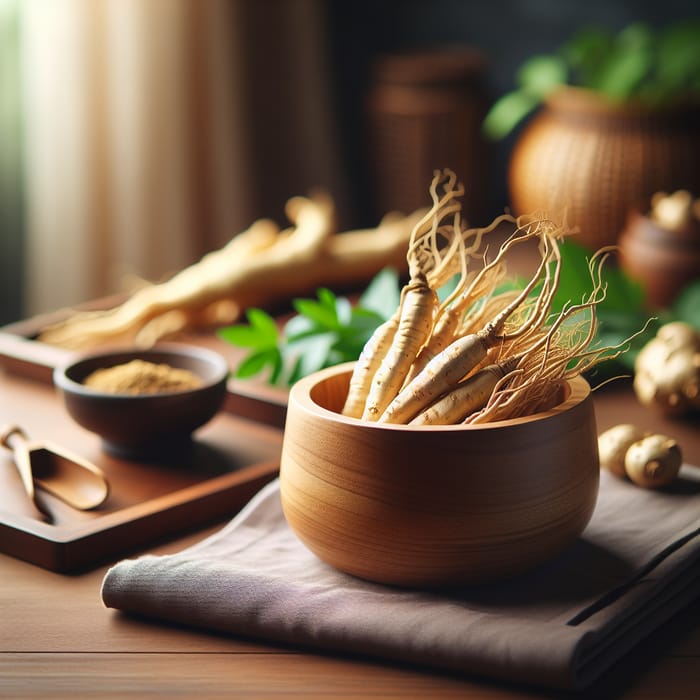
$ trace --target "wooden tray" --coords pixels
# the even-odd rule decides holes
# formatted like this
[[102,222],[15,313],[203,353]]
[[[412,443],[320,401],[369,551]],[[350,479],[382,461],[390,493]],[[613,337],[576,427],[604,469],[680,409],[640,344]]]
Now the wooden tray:
[[[89,512],[77,512],[46,493],[38,492],[53,515],[52,524],[34,518],[8,450],[0,448],[0,551],[58,572],[69,572],[94,566],[140,549],[152,543],[232,516],[265,484],[278,474],[287,393],[264,386],[231,382],[224,408],[214,419],[196,432],[190,448],[173,455],[165,455],[157,462],[138,462],[118,459],[103,452],[99,437],[76,425],[66,413],[52,383],[53,368],[73,354],[32,340],[33,322],[23,322],[0,330],[0,424],[19,424],[33,439],[54,441],[98,465],[106,474],[112,490],[108,499],[99,509]],[[225,354],[233,352],[214,338],[204,336],[183,340],[213,347]]]

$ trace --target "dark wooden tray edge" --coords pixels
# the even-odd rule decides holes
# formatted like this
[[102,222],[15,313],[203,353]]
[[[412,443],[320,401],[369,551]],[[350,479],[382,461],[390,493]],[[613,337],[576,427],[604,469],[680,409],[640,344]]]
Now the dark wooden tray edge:
[[[279,460],[249,465],[240,471],[208,479],[200,484],[131,507],[138,517],[130,518],[123,512],[113,514],[104,520],[98,529],[88,528],[82,533],[80,524],[71,530],[54,531],[45,523],[28,521],[21,524],[0,521],[2,552],[59,573],[69,573],[94,566],[164,538],[169,538],[223,519],[238,511],[263,485],[278,476]],[[31,319],[0,328],[0,367],[13,376],[52,385],[54,369],[83,353],[55,347],[33,339],[43,320]],[[287,392],[271,387],[232,380],[228,384],[228,392],[222,410],[235,416],[278,430],[283,430],[286,416]],[[150,533],[146,541],[141,534],[146,525]]]
[[[73,573],[100,565],[117,557],[130,554],[165,538],[171,538],[230,517],[242,507],[267,483],[277,477],[279,464],[276,460],[247,467],[242,471],[205,481],[200,486],[187,488],[188,496],[185,500],[176,492],[131,508],[138,511],[138,517],[130,517],[124,510],[113,519],[105,519],[100,528],[77,537],[71,532],[61,531],[62,536],[54,536],[50,526],[43,523],[28,523],[22,528],[0,521],[0,536],[3,553],[59,573]],[[149,532],[146,543],[143,537],[144,528]]]

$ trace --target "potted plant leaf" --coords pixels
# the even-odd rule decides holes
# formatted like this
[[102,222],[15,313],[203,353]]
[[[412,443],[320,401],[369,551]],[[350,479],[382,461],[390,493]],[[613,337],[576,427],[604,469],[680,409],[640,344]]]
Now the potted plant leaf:
[[682,189],[700,192],[700,19],[671,24],[658,30],[637,22],[616,33],[597,27],[580,30],[553,55],[533,56],[523,63],[517,75],[518,88],[494,102],[484,122],[485,131],[494,138],[505,136],[533,111],[537,110],[516,138],[508,169],[508,183],[512,208],[519,214],[539,210],[566,212],[570,224],[580,227],[579,241],[590,248],[616,243],[630,208],[644,205],[655,192]]

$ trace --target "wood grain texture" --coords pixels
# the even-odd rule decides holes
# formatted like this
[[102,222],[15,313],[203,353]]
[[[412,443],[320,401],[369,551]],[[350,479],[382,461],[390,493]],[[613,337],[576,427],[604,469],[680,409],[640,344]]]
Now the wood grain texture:
[[413,426],[372,424],[339,415],[352,369],[347,365],[322,371],[301,381],[291,389],[280,469],[282,503],[289,524],[313,552],[338,569],[377,582],[410,586],[439,585],[500,579],[525,570],[560,552],[582,532],[594,510],[599,478],[595,416],[588,384],[580,377],[570,383],[568,396],[552,411],[521,419],[471,426]]
[[[500,684],[471,676],[443,674],[418,668],[308,653],[291,646],[282,647],[140,620],[105,608],[98,595],[105,567],[75,576],[61,575],[0,554],[0,696],[18,700],[41,698],[197,697],[201,700],[238,697],[254,700],[262,698],[424,698],[432,700],[451,698],[489,698],[494,700],[623,698],[627,700],[695,700],[700,676],[700,601],[650,637],[585,695],[566,696],[536,688]],[[179,551],[216,532],[218,525],[149,550],[156,555]]]
[[[425,670],[309,653],[292,645],[281,647],[251,640],[201,632],[177,626],[156,624],[106,609],[100,599],[100,587],[107,565],[73,575],[62,575],[0,553],[0,697],[21,700],[28,698],[138,698],[195,697],[199,700],[242,698],[390,698],[438,700],[460,698],[572,700],[614,698],[629,700],[696,700],[700,679],[700,599],[638,646],[587,693],[573,696],[522,686],[508,686],[472,676],[449,676]],[[697,420],[673,421],[639,405],[628,382],[618,381],[593,392],[597,421],[601,431],[623,420],[675,436],[683,446],[686,463],[700,465],[700,437]],[[0,348],[8,351],[1,359],[7,373],[41,381],[50,376],[54,362],[52,349],[21,338],[0,335]],[[159,555],[178,552],[215,533],[222,525],[217,524],[176,539],[171,531],[166,537],[167,542],[134,549],[132,556],[146,553]],[[76,436],[60,422],[46,420],[51,437]],[[143,479],[132,479],[146,498],[152,493],[153,484]],[[283,410],[283,402],[272,396],[275,421]],[[258,403],[255,386],[247,390],[244,400]],[[222,434],[215,442],[223,449],[230,436]],[[29,349],[39,356],[29,363],[25,361]],[[34,403],[37,416],[43,416],[40,401]],[[207,342],[219,349],[220,343],[210,338]],[[248,407],[232,413],[248,415]],[[34,322],[25,329],[30,337]],[[210,437],[220,434],[212,426]],[[231,403],[240,401],[236,391]],[[30,390],[26,403],[33,401]]]
[[109,699],[129,697],[146,698],[244,698],[248,700],[277,697],[308,699],[354,699],[363,697],[402,700],[419,697],[449,699],[486,698],[520,700],[532,697],[526,690],[491,688],[454,678],[427,674],[411,668],[391,668],[317,656],[311,664],[306,657],[296,654],[275,653],[261,654],[175,654],[161,653],[138,655],[128,654],[51,654],[40,657],[29,654],[9,654],[0,656],[0,677],[6,697],[39,699],[60,697]]
[[56,571],[72,571],[123,555],[148,542],[232,515],[266,483],[277,475],[282,438],[280,430],[236,415],[226,408],[197,431],[193,440],[156,459],[123,459],[105,452],[99,437],[80,426],[69,416],[51,382],[52,367],[59,355],[45,351],[47,346],[0,332],[0,424],[10,423],[21,426],[34,440],[53,442],[97,466],[105,473],[110,486],[110,494],[104,503],[93,511],[76,511],[44,491],[36,491],[42,504],[51,514],[51,522],[40,521],[25,495],[10,451],[0,448],[0,550]]

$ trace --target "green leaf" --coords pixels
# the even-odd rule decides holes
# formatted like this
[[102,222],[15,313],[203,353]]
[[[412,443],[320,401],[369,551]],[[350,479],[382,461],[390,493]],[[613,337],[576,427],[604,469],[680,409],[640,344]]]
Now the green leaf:
[[[561,273],[559,287],[553,303],[554,310],[560,309],[567,303],[580,303],[591,291],[593,285],[589,266],[591,257],[591,251],[570,240],[566,240],[560,247],[561,257]],[[633,280],[611,261],[605,264],[601,276],[606,286],[606,297],[603,303],[598,306],[599,309],[614,310],[628,314],[642,311],[644,303],[644,290],[641,284]]]
[[676,91],[693,90],[695,86],[700,85],[700,20],[672,23],[661,32],[658,39],[657,54],[657,73],[658,81],[663,87],[667,94]]
[[561,272],[559,286],[552,305],[553,311],[557,311],[570,303],[579,303],[590,292],[592,284],[589,266],[590,251],[568,239],[560,245],[561,259]]
[[650,319],[648,314],[640,310],[632,310],[625,312],[610,310],[603,308],[598,308],[596,313],[599,324],[597,335],[597,340],[600,346],[617,346],[623,343],[628,343],[628,349],[617,360],[622,364],[633,369],[635,356],[647,342],[653,338],[660,324],[658,319]]
[[239,378],[249,378],[258,374],[270,367],[274,370],[277,365],[281,362],[281,357],[279,351],[275,348],[253,353],[249,355],[240,362],[235,371],[235,376]]
[[337,322],[336,329],[346,326],[351,322],[352,316],[352,305],[349,300],[343,297],[338,297],[335,301],[335,313]]
[[621,48],[610,56],[606,70],[600,77],[597,88],[600,92],[617,101],[623,101],[629,99],[636,92],[651,69],[653,59],[650,50],[640,47],[635,51]]
[[327,362],[332,348],[338,337],[333,331],[311,335],[288,344],[282,353],[286,362],[293,361],[299,363],[299,371],[303,377],[327,366]]
[[655,32],[647,23],[641,22],[634,22],[623,28],[618,34],[616,38],[616,44],[621,52],[641,52],[650,53],[654,48],[655,43],[657,39]]
[[237,346],[253,348],[262,347],[261,339],[257,331],[249,326],[240,324],[219,329],[217,335],[223,340]]
[[294,339],[308,335],[318,331],[318,326],[315,321],[306,316],[297,314],[291,317],[285,324],[283,330],[283,338],[288,342],[293,341]]
[[297,312],[313,321],[318,326],[325,329],[333,328],[337,327],[337,317],[335,312],[335,308],[330,308],[324,303],[308,299],[294,299],[293,305]]
[[516,77],[519,88],[506,94],[494,102],[487,114],[483,123],[484,133],[493,140],[504,138],[555,89],[567,81],[567,66],[560,56],[537,55],[527,59],[518,71]]
[[334,348],[345,361],[356,360],[359,356],[364,346],[374,331],[385,319],[373,311],[357,307],[352,312],[350,323],[339,328],[337,342]]
[[266,339],[270,342],[275,343],[277,339],[278,333],[277,325],[275,319],[262,309],[255,308],[251,308],[246,311],[246,316],[252,328],[256,329],[262,338]]
[[555,89],[567,81],[567,67],[565,62],[561,57],[554,55],[538,55],[530,58],[523,63],[516,75],[516,80],[525,93],[539,101],[543,99]]
[[602,27],[589,27],[578,32],[563,47],[562,54],[571,68],[573,76],[572,83],[600,92],[617,101],[625,100],[638,92],[643,81],[649,74],[653,63],[655,39],[653,31],[644,23],[634,23],[627,26],[616,35]]
[[259,350],[276,347],[278,342],[278,331],[276,323],[270,315],[260,309],[252,308],[247,310],[246,315],[250,324],[237,324],[219,329],[217,335],[223,340],[237,346]]
[[336,295],[329,289],[324,287],[317,290],[317,297],[322,305],[335,313],[336,305]]
[[385,268],[376,274],[360,297],[357,306],[375,312],[384,320],[388,319],[395,311],[399,304],[400,298],[400,285],[398,272],[392,268]]
[[496,100],[488,111],[482,126],[484,132],[489,139],[498,140],[504,138],[527,116],[541,103],[540,99],[524,90],[509,92]]
[[603,304],[603,308],[628,314],[635,311],[643,309],[645,296],[643,285],[627,276],[621,269],[613,264],[609,264],[603,271],[603,278],[607,286],[605,300]]
[[[603,269],[602,276],[606,289],[605,299],[596,306],[598,328],[595,341],[598,347],[611,347],[627,344],[621,355],[605,370],[597,375],[601,378],[608,376],[608,371],[614,372],[615,366],[633,369],[634,359],[643,345],[654,336],[661,320],[650,320],[650,315],[644,304],[644,291],[641,285],[628,276],[610,260]],[[568,239],[561,246],[561,267],[560,284],[552,306],[553,312],[557,312],[566,304],[580,302],[591,293],[593,284],[589,269],[590,251]]]
[[584,28],[575,33],[562,47],[561,52],[564,59],[570,67],[575,77],[574,82],[580,85],[591,87],[597,86],[608,55],[613,49],[615,38],[614,34],[606,28],[593,26]]
[[700,331],[700,279],[687,285],[678,295],[672,307],[673,313],[677,320],[683,321],[691,325]]
[[369,337],[376,328],[387,319],[375,311],[358,306],[353,309],[348,323],[339,329],[341,334],[354,334]]
[[557,85],[568,84],[585,88],[600,93],[617,102],[625,102],[638,99],[657,104],[700,94],[700,19],[692,18],[673,23],[659,30],[641,22],[631,23],[616,34],[607,28],[599,26],[586,27],[578,31],[562,44],[557,54],[550,56],[533,56],[525,60],[516,74],[518,88],[502,96],[493,103],[487,114],[482,126],[484,133],[495,141],[509,134]]

